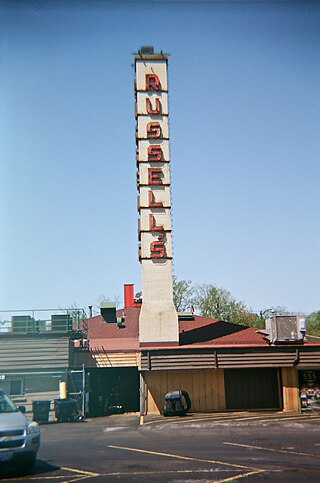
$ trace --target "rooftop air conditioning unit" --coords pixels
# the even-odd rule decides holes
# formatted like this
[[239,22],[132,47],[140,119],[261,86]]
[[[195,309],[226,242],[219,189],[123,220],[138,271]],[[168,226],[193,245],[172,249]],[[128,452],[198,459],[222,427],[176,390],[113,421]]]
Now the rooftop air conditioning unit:
[[35,331],[35,320],[29,315],[20,315],[16,316],[12,316],[12,332],[22,333],[33,332]]
[[299,343],[303,342],[304,337],[306,329],[305,319],[301,319],[296,315],[274,315],[266,320],[266,330],[268,333],[267,337],[271,343],[277,344],[286,343]]
[[70,314],[54,314],[56,315],[51,315],[51,330],[55,332],[67,332],[72,330],[72,318]]

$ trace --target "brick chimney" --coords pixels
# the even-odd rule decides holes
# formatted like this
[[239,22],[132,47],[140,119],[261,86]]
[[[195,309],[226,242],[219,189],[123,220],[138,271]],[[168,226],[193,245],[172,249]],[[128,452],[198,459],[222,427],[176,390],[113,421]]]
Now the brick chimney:
[[134,284],[124,284],[124,308],[131,307],[132,307],[135,305],[134,298]]

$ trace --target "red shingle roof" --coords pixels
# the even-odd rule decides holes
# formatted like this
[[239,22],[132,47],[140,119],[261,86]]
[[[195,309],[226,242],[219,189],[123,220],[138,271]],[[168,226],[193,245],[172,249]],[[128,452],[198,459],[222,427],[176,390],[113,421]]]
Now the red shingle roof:
[[[257,334],[255,328],[250,328],[201,316],[194,315],[194,320],[189,320],[179,321],[180,346],[207,346],[220,345],[267,345],[261,334]],[[125,314],[124,328],[118,328],[117,323],[109,323],[104,321],[101,315],[93,317],[88,320],[88,337],[91,349],[111,350],[115,351],[130,350],[137,350],[139,347],[139,321],[140,307],[129,307],[117,311],[117,316],[119,317]]]
[[[269,345],[262,334],[257,332],[257,329],[197,315],[194,315],[194,320],[183,320],[179,321],[179,346],[184,348],[191,347],[212,347],[217,346],[232,347],[239,346],[244,347],[265,346]],[[117,323],[109,323],[104,321],[101,315],[88,319],[88,337],[91,349],[114,351],[135,351],[139,349],[139,317],[141,306],[117,310],[117,316],[120,317],[125,314],[124,328],[118,328]],[[320,345],[318,341],[305,341],[304,345]]]
[[120,351],[138,350],[139,346],[139,319],[140,307],[131,307],[117,311],[117,317],[120,317],[125,314],[124,328],[118,328],[117,323],[109,323],[104,320],[101,315],[96,316],[88,319],[88,338],[90,342],[90,348],[99,350]]
[[205,346],[213,346],[217,345],[230,346],[238,345],[243,346],[255,346],[268,345],[261,334],[257,333],[257,329],[243,326],[219,320],[217,320],[195,315],[195,321],[180,321],[179,325],[180,333],[180,345]]

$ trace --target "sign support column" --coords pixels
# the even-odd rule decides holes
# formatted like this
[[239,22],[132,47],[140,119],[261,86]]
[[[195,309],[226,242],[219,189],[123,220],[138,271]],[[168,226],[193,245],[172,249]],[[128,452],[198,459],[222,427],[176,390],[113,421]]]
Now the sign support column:
[[139,258],[142,268],[142,305],[139,322],[140,342],[141,346],[156,344],[178,345],[179,338],[177,313],[173,301],[172,260],[170,175],[170,161],[168,115],[167,54],[159,53],[154,53],[153,47],[142,47],[135,56],[135,66],[136,76],[135,89],[136,111],[136,134],[137,188],[139,192],[138,203],[139,217]]

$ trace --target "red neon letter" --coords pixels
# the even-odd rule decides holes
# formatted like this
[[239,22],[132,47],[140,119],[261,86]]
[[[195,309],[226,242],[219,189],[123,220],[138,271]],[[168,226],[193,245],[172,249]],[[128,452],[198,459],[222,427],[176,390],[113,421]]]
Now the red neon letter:
[[148,90],[152,89],[157,91],[160,90],[160,82],[159,77],[155,74],[146,74],[145,78],[146,82],[146,90]]
[[163,153],[161,148],[160,145],[150,145],[148,148],[148,161],[161,161],[163,157]]
[[162,169],[160,168],[148,168],[148,184],[153,185],[159,185],[163,184],[162,181],[161,175],[162,173]]
[[148,193],[149,208],[150,207],[163,207],[163,203],[161,202],[155,202],[155,200],[153,192],[150,190]]
[[148,114],[153,115],[157,114],[161,114],[162,110],[162,106],[159,98],[156,98],[155,101],[156,104],[154,110],[151,103],[151,100],[148,98],[146,98],[146,109]]
[[161,136],[161,130],[160,123],[158,122],[151,122],[147,124],[147,138],[160,138]]
[[164,257],[165,253],[165,250],[164,243],[160,241],[155,241],[150,244],[150,254],[151,258],[160,258]]
[[155,223],[155,219],[153,215],[151,214],[149,214],[149,230],[152,231],[163,231],[163,227],[162,225],[156,226]]

